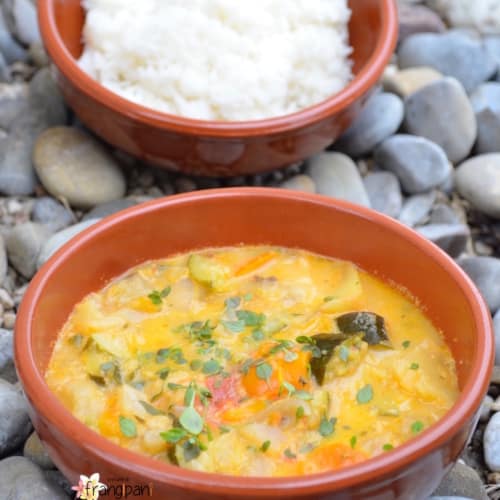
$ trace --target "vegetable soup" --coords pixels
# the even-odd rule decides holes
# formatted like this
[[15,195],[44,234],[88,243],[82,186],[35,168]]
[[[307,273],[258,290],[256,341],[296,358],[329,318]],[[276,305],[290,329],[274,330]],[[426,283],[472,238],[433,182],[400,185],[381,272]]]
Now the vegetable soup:
[[454,360],[440,333],[409,296],[348,262],[328,258],[300,250],[263,246],[240,246],[205,250],[141,264],[96,293],[89,294],[74,309],[57,340],[46,375],[48,385],[70,411],[87,426],[116,443],[131,450],[193,470],[245,476],[283,476],[307,474],[340,468],[387,452],[428,428],[450,409],[459,395]]

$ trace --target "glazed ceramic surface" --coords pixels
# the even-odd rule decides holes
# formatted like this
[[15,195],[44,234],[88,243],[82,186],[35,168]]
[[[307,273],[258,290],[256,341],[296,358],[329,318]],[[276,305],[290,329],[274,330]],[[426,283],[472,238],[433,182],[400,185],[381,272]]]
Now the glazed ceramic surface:
[[[15,336],[16,366],[30,404],[33,423],[54,461],[74,485],[80,474],[99,472],[104,483],[111,485],[121,481],[129,485],[149,485],[153,498],[184,500],[301,498],[306,499],[424,499],[434,490],[460,453],[474,427],[482,399],[487,390],[493,359],[493,341],[490,314],[476,288],[455,263],[439,249],[411,230],[389,218],[368,209],[321,196],[263,188],[237,188],[192,193],[165,198],[137,206],[105,219],[79,235],[55,254],[33,279],[19,310]],[[461,395],[454,407],[441,421],[411,441],[384,455],[338,471],[292,478],[245,478],[195,472],[162,463],[119,447],[90,430],[71,415],[48,389],[43,376],[57,335],[74,305],[90,292],[97,290],[115,277],[141,262],[203,247],[236,245],[240,243],[276,245],[301,248],[321,254],[351,261],[368,271],[409,290],[444,335],[456,361]]]
[[66,99],[82,122],[109,143],[149,162],[186,173],[210,176],[226,176],[257,173],[298,162],[326,148],[348,127],[363,105],[391,57],[397,38],[397,16],[395,0],[349,0],[352,16],[349,28],[351,45],[354,49],[353,56],[355,78],[342,92],[316,105],[283,117],[245,122],[222,122],[194,120],[158,112],[130,102],[107,90],[77,67],[77,59],[82,51],[82,29],[85,15],[78,0],[39,0],[38,4],[41,33],[47,50],[57,69],[57,78]]

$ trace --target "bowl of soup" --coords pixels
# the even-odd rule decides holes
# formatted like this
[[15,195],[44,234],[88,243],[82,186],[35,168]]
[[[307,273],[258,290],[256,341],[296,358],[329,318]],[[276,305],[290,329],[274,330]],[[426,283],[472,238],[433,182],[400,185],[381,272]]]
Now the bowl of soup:
[[74,485],[80,476],[98,473],[110,496],[120,491],[141,491],[154,498],[398,498],[427,498],[459,456],[475,426],[492,367],[493,347],[490,315],[477,289],[449,257],[410,229],[369,209],[321,196],[270,189],[238,188],[191,193],[157,200],[109,217],[82,233],[55,254],[33,279],[20,308],[15,337],[16,365],[29,402],[32,421],[54,462]]
[[[315,1],[311,10],[302,2],[294,0],[293,5],[270,2],[233,9],[230,2],[195,3],[172,21],[170,12],[165,13],[167,33],[178,30],[169,40],[161,38],[162,23],[157,19],[168,6],[178,12],[183,2],[131,2],[125,7],[118,2],[87,2],[95,23],[89,32],[84,30],[86,12],[80,0],[40,0],[38,7],[40,30],[45,47],[56,68],[57,80],[68,103],[85,125],[112,145],[154,164],[185,173],[208,176],[230,176],[268,171],[301,161],[331,145],[352,122],[375,87],[393,53],[398,31],[396,0],[351,0],[347,3],[351,13],[348,26],[349,66],[353,77],[315,101],[309,101],[307,92],[293,97],[295,87],[301,87],[327,70],[323,54],[334,46],[339,39],[328,34],[325,39],[324,12],[332,18],[335,26],[340,23],[326,2]],[[280,108],[279,116],[268,116],[282,96],[273,85],[298,70],[298,74],[284,93],[293,95],[289,104],[300,101],[298,108],[290,105]],[[99,45],[84,67],[96,69],[90,74],[78,63],[84,50],[84,33]],[[127,83],[128,64],[106,79],[111,88],[95,78],[126,62],[138,70]],[[232,102],[225,121],[218,120],[219,114],[205,113],[208,108],[216,109],[228,100]],[[192,70],[191,65],[211,50],[215,53],[198,72]],[[256,100],[263,100],[259,113],[240,114],[243,108]],[[240,32],[253,22],[255,29],[238,51]],[[334,81],[346,70],[333,62],[327,72]],[[161,65],[155,59],[170,48],[173,52],[172,63]],[[170,103],[182,100],[183,106],[162,106],[163,100],[156,97],[167,89]],[[144,45],[151,50],[139,60],[135,52]],[[261,47],[261,28],[269,25],[265,45]],[[263,59],[261,66],[246,66],[254,56]],[[283,26],[290,28],[284,38],[274,38]],[[222,86],[218,77],[229,74],[233,76]],[[152,98],[138,101],[137,96],[153,92]],[[146,16],[152,24],[136,29]],[[282,49],[273,59],[269,56],[279,44]],[[125,12],[133,8],[138,11],[128,15],[133,19],[124,19]],[[345,0],[333,0],[330,5],[343,5]],[[286,65],[297,54],[301,56],[295,63]],[[200,95],[217,97],[214,104],[213,99],[200,99]],[[138,89],[134,87],[137,80],[146,82]],[[159,72],[159,79],[148,79],[155,72]],[[311,18],[307,26],[301,26],[306,17]],[[262,23],[260,10],[267,9]],[[202,19],[207,10],[214,15]],[[188,14],[193,14],[193,21],[184,19]],[[97,4],[105,7],[93,12]],[[316,87],[321,89],[323,83],[321,79]]]

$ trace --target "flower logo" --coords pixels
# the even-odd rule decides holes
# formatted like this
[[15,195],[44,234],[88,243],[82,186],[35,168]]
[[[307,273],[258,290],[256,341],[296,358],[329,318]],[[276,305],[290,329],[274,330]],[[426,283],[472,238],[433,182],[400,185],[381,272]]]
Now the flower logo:
[[76,499],[85,500],[98,500],[101,491],[105,491],[107,488],[104,483],[99,482],[100,477],[99,473],[95,473],[88,477],[82,474],[77,486],[73,486],[72,488],[76,493]]

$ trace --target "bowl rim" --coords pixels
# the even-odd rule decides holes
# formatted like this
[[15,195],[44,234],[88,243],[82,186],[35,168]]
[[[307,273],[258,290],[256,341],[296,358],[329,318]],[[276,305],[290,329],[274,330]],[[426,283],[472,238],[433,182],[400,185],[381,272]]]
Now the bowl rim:
[[[30,283],[20,307],[15,328],[14,347],[16,368],[29,400],[36,410],[69,441],[74,442],[87,453],[120,469],[131,470],[151,481],[190,489],[194,491],[229,495],[258,497],[280,492],[293,497],[311,493],[328,492],[368,483],[374,479],[396,477],[401,470],[443,446],[454,436],[464,430],[464,423],[475,419],[483,397],[487,390],[494,360],[493,333],[490,312],[479,291],[468,276],[447,254],[413,230],[399,222],[365,207],[320,195],[269,188],[224,188],[198,191],[156,199],[127,209],[106,218],[83,231],[58,250],[41,268]],[[115,226],[132,219],[141,217],[156,211],[194,203],[202,204],[213,199],[232,199],[241,197],[253,199],[256,204],[263,198],[321,206],[365,219],[407,239],[452,276],[469,303],[478,333],[478,346],[474,354],[471,374],[455,404],[444,417],[416,437],[391,451],[355,465],[332,471],[302,476],[269,478],[233,476],[187,470],[132,452],[106,439],[83,424],[64,407],[50,390],[35,365],[31,339],[33,332],[33,313],[47,283],[58,266],[70,255]]]
[[398,18],[396,0],[379,0],[382,13],[382,29],[373,54],[353,80],[340,92],[319,103],[290,114],[258,120],[236,121],[231,122],[193,119],[154,110],[128,100],[109,90],[85,73],[77,64],[63,42],[57,28],[54,4],[56,0],[38,0],[38,19],[42,38],[48,53],[58,69],[78,90],[104,107],[126,116],[135,121],[162,129],[189,135],[199,135],[219,138],[244,137],[279,134],[315,124],[345,109],[373,87],[383,72],[396,46],[398,34]]

